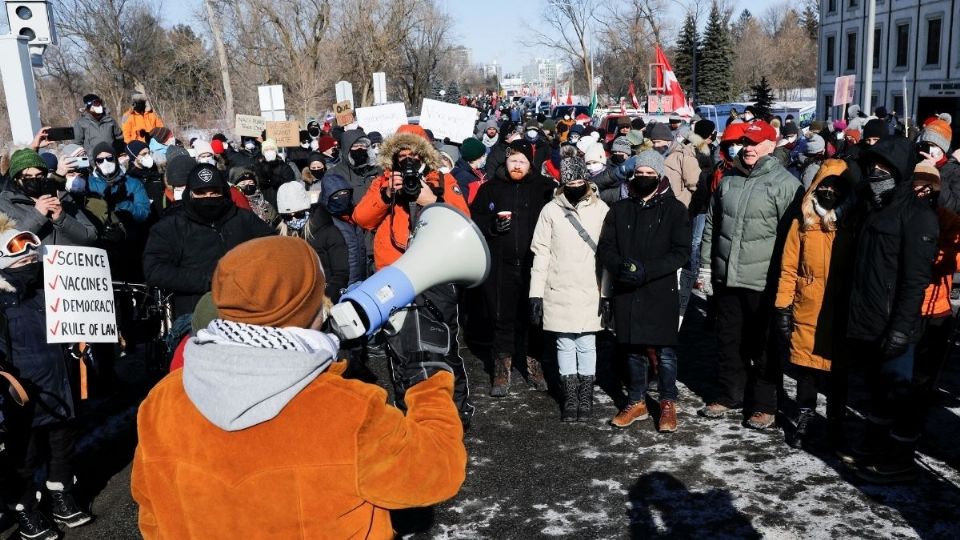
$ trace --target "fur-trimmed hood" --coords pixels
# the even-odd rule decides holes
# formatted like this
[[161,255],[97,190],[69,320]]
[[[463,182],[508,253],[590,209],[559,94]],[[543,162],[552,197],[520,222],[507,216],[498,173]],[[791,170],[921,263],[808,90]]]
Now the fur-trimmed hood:
[[439,152],[423,137],[410,133],[398,132],[385,139],[381,146],[378,158],[378,164],[385,170],[393,170],[393,156],[402,149],[410,149],[419,155],[423,163],[431,170],[439,170],[443,164]]
[[712,150],[709,141],[692,132],[685,139],[695,148],[697,152],[708,157],[712,154]]
[[[828,210],[822,218],[816,211],[814,205],[814,195],[815,191],[822,181],[828,177],[835,176],[842,178],[844,182],[848,182],[848,165],[843,159],[829,159],[824,161],[802,200],[801,209],[803,219],[801,228],[806,231],[820,229],[826,232],[837,230],[837,223],[838,217],[835,209]],[[847,196],[849,197],[852,186],[847,185]]]

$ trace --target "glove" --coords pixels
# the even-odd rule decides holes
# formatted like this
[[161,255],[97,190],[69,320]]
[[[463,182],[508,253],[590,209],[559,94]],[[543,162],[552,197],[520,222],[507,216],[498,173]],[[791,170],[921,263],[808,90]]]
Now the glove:
[[636,286],[643,284],[645,277],[645,270],[642,264],[631,259],[628,258],[623,260],[620,265],[619,281]]
[[609,298],[601,298],[599,306],[598,314],[601,318],[602,327],[607,328],[610,326],[613,318],[612,304]]
[[700,272],[697,281],[696,288],[700,289],[706,296],[713,296],[712,277],[712,270],[708,267],[700,268]]
[[884,359],[890,359],[898,357],[904,354],[907,350],[909,338],[906,334],[895,330],[890,330],[881,341],[880,349]]
[[453,374],[453,369],[444,359],[443,355],[428,352],[426,353],[414,353],[409,356],[411,356],[401,367],[400,375],[403,380],[404,386],[408,389],[417,384],[426,380],[436,373],[445,371]]
[[784,343],[789,343],[790,341],[794,326],[794,322],[793,307],[791,306],[781,308],[775,308],[774,319],[777,331]]
[[535,326],[541,326],[543,319],[543,299],[533,297],[529,298],[530,312],[530,322]]
[[512,218],[507,217],[503,217],[497,216],[493,226],[495,233],[499,234],[503,234],[507,232],[511,229],[512,222]]

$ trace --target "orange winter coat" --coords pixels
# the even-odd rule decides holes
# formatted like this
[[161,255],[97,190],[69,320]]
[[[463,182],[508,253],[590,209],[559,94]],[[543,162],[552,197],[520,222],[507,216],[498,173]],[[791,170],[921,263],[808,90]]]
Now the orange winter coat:
[[204,418],[183,390],[182,369],[170,374],[153,389],[139,409],[138,423],[139,442],[134,459],[131,483],[134,498],[140,506],[139,527],[146,539],[225,539],[393,538],[389,509],[434,505],[456,494],[465,477],[466,459],[461,422],[452,400],[453,378],[450,373],[439,373],[407,391],[408,415],[386,404],[387,393],[379,387],[340,377],[346,365],[340,361],[312,381],[271,420],[237,431],[223,431]]
[[933,266],[933,282],[926,288],[922,312],[923,317],[941,317],[951,314],[950,294],[952,287],[953,274],[957,271],[960,260],[960,216],[950,210],[941,207],[937,209],[938,219],[940,227],[939,246],[939,251]]
[[165,126],[160,117],[154,111],[146,111],[142,114],[136,113],[131,109],[127,111],[125,120],[122,127],[124,142],[128,144],[134,140],[145,142],[144,137],[140,134],[141,130],[150,133],[152,129]]
[[851,235],[847,235],[842,242],[837,239],[836,213],[830,210],[823,219],[815,212],[813,192],[825,177],[842,175],[848,168],[843,160],[830,159],[824,162],[802,200],[801,215],[793,220],[785,241],[775,306],[779,308],[793,307],[794,325],[790,347],[790,361],[795,364],[816,369],[830,371],[835,342],[843,338],[843,322],[837,318],[837,305],[845,301],[848,294],[839,283],[845,279],[831,274],[831,269],[850,268],[854,252]]

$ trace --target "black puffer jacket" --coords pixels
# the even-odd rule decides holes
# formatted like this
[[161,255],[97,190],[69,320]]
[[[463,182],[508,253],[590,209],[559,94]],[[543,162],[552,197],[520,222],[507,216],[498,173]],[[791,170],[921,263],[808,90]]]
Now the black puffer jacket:
[[912,144],[902,138],[887,138],[865,151],[862,161],[866,164],[872,160],[887,163],[895,169],[894,175],[898,183],[891,201],[884,206],[867,211],[860,229],[853,271],[855,277],[850,295],[848,337],[875,342],[892,331],[904,332],[915,343],[920,337],[920,314],[925,290],[931,281],[932,265],[937,253],[939,228],[936,214],[928,202],[919,200],[914,194],[911,185],[914,149]]
[[335,174],[347,179],[353,189],[353,204],[358,204],[374,179],[378,177],[383,173],[383,169],[377,165],[368,158],[367,162],[359,165],[355,164],[350,154],[350,147],[359,139],[366,136],[361,130],[348,130],[343,133],[341,148],[341,161],[330,170],[328,174]]
[[197,220],[187,208],[163,218],[151,228],[143,256],[144,272],[147,283],[173,294],[175,317],[193,312],[199,298],[210,290],[212,275],[220,258],[228,251],[243,242],[256,238],[272,235],[276,232],[252,212],[231,207],[224,216],[212,225]]
[[[658,194],[646,202],[636,198],[626,198],[612,205],[605,219],[597,250],[598,263],[609,273],[610,289],[606,292],[613,302],[617,340],[623,344],[674,346],[677,342],[679,315],[677,271],[689,260],[691,231],[687,208],[673,194],[668,181],[663,181]],[[644,266],[646,278],[642,285],[636,286],[619,281],[620,265],[627,258]]]
[[260,190],[263,194],[265,199],[275,208],[277,207],[277,192],[282,185],[288,182],[295,181],[296,177],[293,170],[286,161],[281,160],[279,157],[271,162],[261,160],[255,168],[256,173],[259,179]]
[[939,198],[939,206],[960,214],[960,162],[951,157],[944,166],[940,168],[941,184],[941,192]]
[[317,253],[324,271],[326,280],[325,294],[334,302],[338,301],[342,290],[347,287],[350,275],[349,251],[344,237],[327,210],[321,205],[313,205],[310,210],[311,214],[306,229],[306,239]]

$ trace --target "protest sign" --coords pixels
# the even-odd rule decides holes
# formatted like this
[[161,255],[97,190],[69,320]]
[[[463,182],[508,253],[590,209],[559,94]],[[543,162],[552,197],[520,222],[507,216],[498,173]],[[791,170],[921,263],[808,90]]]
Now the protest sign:
[[265,129],[267,120],[260,116],[236,114],[235,125],[235,134],[239,136],[256,137],[260,137]]
[[350,101],[345,100],[335,104],[334,109],[337,124],[340,126],[345,126],[355,122],[354,112]]
[[424,99],[422,104],[419,125],[425,129],[431,130],[435,138],[439,140],[449,138],[451,142],[459,143],[473,135],[475,123],[479,113],[478,109],[428,99]]
[[48,343],[74,343],[78,342],[117,343],[119,334],[116,319],[116,309],[110,268],[106,250],[96,248],[49,245],[43,248],[44,289],[46,306],[46,334]]
[[299,132],[299,121],[267,121],[266,126],[267,138],[272,139],[277,143],[278,147],[296,147],[300,145]]
[[855,88],[855,75],[849,75],[835,78],[835,86],[833,100],[833,106],[839,106],[853,103],[854,92]]
[[407,123],[407,118],[404,104],[400,103],[394,103],[386,105],[370,107],[362,107],[355,110],[357,121],[366,133],[379,132],[382,136],[386,137],[393,134],[399,127]]

